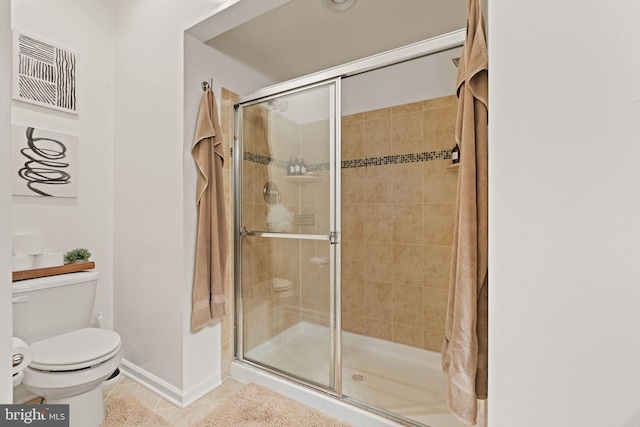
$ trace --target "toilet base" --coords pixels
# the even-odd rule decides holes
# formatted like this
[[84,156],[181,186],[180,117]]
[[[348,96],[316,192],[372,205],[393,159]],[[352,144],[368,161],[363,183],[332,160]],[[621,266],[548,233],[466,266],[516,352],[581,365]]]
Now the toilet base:
[[105,411],[102,390],[100,386],[87,392],[73,396],[56,399],[52,399],[46,398],[43,403],[46,404],[69,404],[69,427],[99,427],[105,419]]

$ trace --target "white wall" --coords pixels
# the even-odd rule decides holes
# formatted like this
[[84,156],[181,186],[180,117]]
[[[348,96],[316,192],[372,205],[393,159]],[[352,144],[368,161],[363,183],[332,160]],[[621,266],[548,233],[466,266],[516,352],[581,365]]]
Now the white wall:
[[565,1],[492,0],[489,4],[490,100],[490,217],[489,422],[491,427],[588,426],[640,426],[640,343],[638,328],[640,324],[640,196],[640,54],[640,1],[623,0],[600,7],[575,0]]
[[37,0],[12,1],[12,27],[76,52],[78,56],[77,87],[79,116],[12,100],[11,119],[12,124],[30,125],[57,132],[78,135],[79,190],[77,198],[13,196],[13,234],[36,232],[44,234],[47,251],[66,251],[81,246],[89,248],[100,275],[95,309],[103,314],[106,328],[112,326],[113,179],[114,38],[114,8],[110,0],[59,0],[55,2],[44,2]]
[[462,48],[455,48],[431,55],[350,77],[343,80],[342,95],[343,93],[342,114],[347,115],[382,108],[425,100],[454,94],[456,90],[456,78],[457,70],[451,59],[461,55]]
[[[9,174],[10,166],[10,147],[8,143],[10,134],[10,63],[11,42],[10,23],[10,2],[4,0],[0,5],[0,138],[3,142],[0,146],[0,170],[2,174],[0,181],[0,360],[6,361],[11,359],[12,350],[11,335],[12,337],[11,274],[11,190]],[[10,363],[0,363],[0,404],[12,403],[12,388]]]
[[[221,330],[219,321],[193,334],[190,327],[191,307],[191,293],[194,273],[195,241],[197,222],[197,215],[195,199],[196,194],[197,170],[191,152],[200,102],[203,92],[200,83],[212,81],[220,115],[221,101],[221,87],[225,87],[241,95],[256,88],[275,83],[263,75],[252,70],[185,33],[184,38],[184,126],[183,161],[184,179],[183,184],[184,232],[184,275],[183,284],[186,297],[183,302],[183,324],[184,390],[197,389],[202,385],[211,383],[212,378],[219,378],[221,362],[220,357]],[[226,152],[226,161],[229,165],[233,161]],[[203,376],[204,371],[210,373],[210,377]],[[229,304],[233,301],[230,295]],[[226,179],[232,178],[227,175]]]
[[[190,337],[186,323],[191,301],[190,265],[185,261],[185,251],[192,251],[193,239],[186,230],[194,227],[185,203],[192,203],[193,189],[184,189],[191,178],[183,160],[185,137],[188,133],[185,128],[184,59],[184,31],[232,2],[201,0],[187,2],[175,1],[164,2],[160,8],[155,0],[117,1],[115,140],[115,229],[114,282],[115,329],[121,334],[125,344],[123,357],[148,381],[163,385],[173,399],[186,400],[199,389],[201,380],[215,377],[219,368],[219,330],[208,330]],[[217,69],[205,74],[200,67],[189,94],[189,109],[193,108],[193,98],[198,99],[200,80],[212,77],[218,86],[236,72],[223,61],[216,64]],[[190,367],[193,361],[193,366],[204,366],[197,376]],[[241,74],[229,81],[245,81]],[[214,355],[209,364],[205,363],[208,355]]]

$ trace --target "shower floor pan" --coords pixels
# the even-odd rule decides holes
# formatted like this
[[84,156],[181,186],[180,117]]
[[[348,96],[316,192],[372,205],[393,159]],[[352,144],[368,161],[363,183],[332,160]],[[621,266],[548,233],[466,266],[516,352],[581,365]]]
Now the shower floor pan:
[[[369,405],[401,416],[421,424],[433,427],[462,427],[466,426],[449,413],[445,400],[446,379],[440,368],[440,354],[438,353],[347,332],[342,332],[342,363],[343,395]],[[326,383],[329,376],[329,331],[327,327],[305,322],[300,322],[248,352],[246,358],[274,367],[320,384]]]

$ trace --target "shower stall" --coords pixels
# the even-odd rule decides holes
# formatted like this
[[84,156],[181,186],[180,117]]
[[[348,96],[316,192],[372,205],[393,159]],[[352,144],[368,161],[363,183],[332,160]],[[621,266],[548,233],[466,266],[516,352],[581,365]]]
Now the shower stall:
[[451,162],[457,104],[453,58],[460,56],[464,32],[459,31],[371,58],[261,90],[241,100],[235,107],[236,139],[234,147],[236,350],[237,364],[261,371],[268,377],[288,382],[410,425],[440,427],[463,426],[448,413],[445,398],[445,378],[440,369],[440,351],[444,328],[458,174]]

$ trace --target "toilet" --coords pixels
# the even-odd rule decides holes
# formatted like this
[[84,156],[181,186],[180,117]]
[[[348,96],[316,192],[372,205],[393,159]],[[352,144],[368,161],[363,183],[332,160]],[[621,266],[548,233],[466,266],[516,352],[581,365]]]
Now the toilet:
[[120,336],[112,330],[90,327],[98,277],[98,272],[86,271],[20,281],[12,283],[13,321],[13,335],[21,339],[31,347],[33,354],[32,362],[25,368],[22,383],[31,392],[44,398],[44,404],[69,404],[69,427],[98,427],[104,421],[105,413],[101,385],[118,367],[122,358]]

